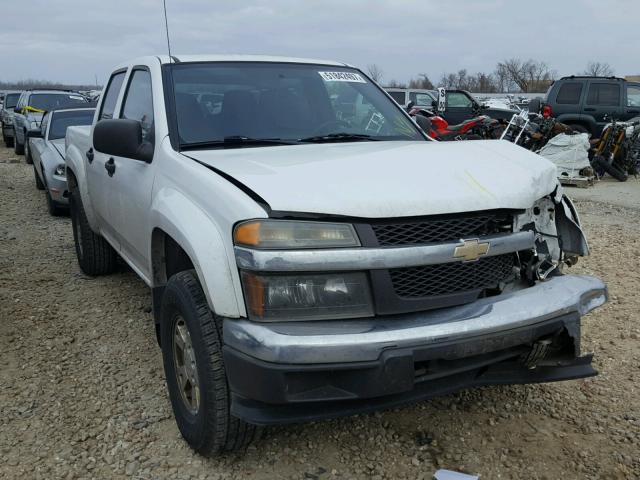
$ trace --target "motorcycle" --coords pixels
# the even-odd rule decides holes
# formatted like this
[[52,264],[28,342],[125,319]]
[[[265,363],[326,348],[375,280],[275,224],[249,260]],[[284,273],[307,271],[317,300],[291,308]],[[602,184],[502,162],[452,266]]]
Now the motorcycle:
[[540,113],[540,99],[534,99],[529,102],[529,110],[523,110],[518,114],[514,114],[500,138],[513,142],[529,150],[537,153],[548,143],[550,139],[561,133],[572,134],[573,130],[567,125],[557,121],[555,118],[545,113]]
[[450,125],[444,118],[429,110],[422,108],[411,108],[409,114],[423,130],[432,138],[442,141],[474,140],[485,139],[495,139],[499,137],[502,127],[500,122],[485,115],[481,115],[456,125]]
[[596,171],[601,175],[605,172],[621,182],[627,181],[629,175],[637,175],[640,167],[640,121],[620,122],[613,116],[610,124],[606,126],[601,137],[596,145],[591,162]]

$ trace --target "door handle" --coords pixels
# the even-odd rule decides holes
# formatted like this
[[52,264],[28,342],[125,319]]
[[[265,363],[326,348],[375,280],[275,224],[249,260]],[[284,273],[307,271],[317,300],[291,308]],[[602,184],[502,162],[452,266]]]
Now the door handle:
[[93,148],[90,148],[86,153],[86,157],[90,165],[93,162],[94,158],[94,153]]
[[116,168],[115,162],[113,158],[111,158],[106,162],[105,162],[104,166],[108,174],[110,178],[114,175]]
[[584,108],[584,111],[587,111],[592,112],[597,110],[594,108]]

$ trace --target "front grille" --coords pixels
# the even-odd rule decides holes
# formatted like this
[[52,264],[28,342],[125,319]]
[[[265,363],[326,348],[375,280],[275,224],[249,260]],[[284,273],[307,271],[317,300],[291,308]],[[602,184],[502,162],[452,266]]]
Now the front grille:
[[513,277],[516,258],[514,254],[506,254],[482,258],[474,262],[457,262],[406,268],[391,269],[389,271],[394,289],[397,295],[404,298],[418,298],[453,294],[496,287],[502,282],[508,281]]
[[411,245],[455,241],[465,238],[475,238],[493,234],[509,232],[512,230],[512,218],[510,214],[502,212],[491,212],[486,214],[458,216],[447,218],[436,218],[405,223],[377,224],[372,225],[374,233],[380,246],[394,246]]

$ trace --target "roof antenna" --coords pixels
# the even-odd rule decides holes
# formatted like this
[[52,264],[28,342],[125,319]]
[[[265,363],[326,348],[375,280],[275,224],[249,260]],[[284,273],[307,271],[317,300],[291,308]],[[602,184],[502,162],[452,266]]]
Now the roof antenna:
[[164,13],[165,25],[167,41],[168,52],[169,56],[169,63],[173,62],[172,61],[170,42],[167,14],[166,4],[166,0],[163,0]]

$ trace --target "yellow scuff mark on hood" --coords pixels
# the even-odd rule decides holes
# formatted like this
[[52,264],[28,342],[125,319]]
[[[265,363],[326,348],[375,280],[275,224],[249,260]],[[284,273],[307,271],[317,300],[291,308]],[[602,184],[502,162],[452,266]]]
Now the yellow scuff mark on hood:
[[493,193],[486,188],[467,170],[465,170],[465,174],[468,180],[468,183],[475,188],[488,196],[489,196],[495,199],[497,198]]

